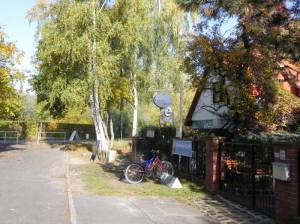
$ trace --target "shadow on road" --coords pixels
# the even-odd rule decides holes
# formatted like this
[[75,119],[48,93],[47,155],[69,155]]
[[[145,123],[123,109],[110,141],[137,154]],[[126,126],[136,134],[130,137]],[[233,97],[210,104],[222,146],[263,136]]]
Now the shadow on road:
[[16,150],[21,151],[25,150],[28,148],[24,145],[22,145],[18,144],[20,145],[8,144],[0,144],[0,158],[3,157],[5,152],[14,151],[18,151]]

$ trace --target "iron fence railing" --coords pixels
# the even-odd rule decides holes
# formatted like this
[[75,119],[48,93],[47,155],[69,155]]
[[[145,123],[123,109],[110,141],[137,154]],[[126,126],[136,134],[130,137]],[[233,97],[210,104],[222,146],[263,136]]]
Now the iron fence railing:
[[222,155],[220,160],[221,164],[220,177],[221,182],[220,189],[221,194],[229,199],[237,202],[243,205],[272,217],[274,216],[274,186],[272,174],[273,151],[271,145],[267,144],[232,143],[225,143],[220,146],[220,150]]
[[4,144],[13,143],[19,144],[19,133],[16,131],[0,131],[0,143]]

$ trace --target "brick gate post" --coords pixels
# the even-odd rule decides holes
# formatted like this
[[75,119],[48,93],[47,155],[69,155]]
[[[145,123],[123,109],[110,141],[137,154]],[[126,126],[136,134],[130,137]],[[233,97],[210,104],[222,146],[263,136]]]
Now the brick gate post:
[[219,144],[221,140],[217,138],[210,138],[212,139],[207,139],[205,142],[205,176],[204,185],[205,189],[211,193],[217,193],[217,192],[219,188],[220,180],[219,176],[220,172],[220,157],[221,157],[219,148]]
[[299,148],[300,148],[298,144],[295,144],[283,142],[277,142],[273,144],[274,156],[274,161],[283,164],[287,164],[290,169],[290,179],[287,181],[275,179],[275,218],[277,223],[281,224],[285,223],[290,219],[299,216]]

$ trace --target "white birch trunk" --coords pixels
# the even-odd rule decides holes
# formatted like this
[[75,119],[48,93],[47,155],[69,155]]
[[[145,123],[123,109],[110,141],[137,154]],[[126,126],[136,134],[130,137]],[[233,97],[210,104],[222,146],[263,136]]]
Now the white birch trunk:
[[97,149],[96,149],[98,152],[105,151],[105,152],[109,150],[109,146],[108,141],[109,141],[105,133],[105,126],[103,125],[104,123],[100,114],[99,101],[98,96],[98,92],[94,90],[90,97],[91,105],[92,116],[95,128],[97,144]]
[[110,117],[109,121],[110,127],[110,132],[111,136],[110,143],[110,148],[113,148],[114,140],[114,132],[113,121],[111,117]]
[[[95,128],[97,144],[96,149],[96,153],[99,155],[100,152],[100,157],[103,161],[104,160],[107,154],[106,153],[109,149],[109,138],[107,134],[107,130],[103,120],[100,113],[99,99],[98,88],[98,80],[96,72],[96,57],[97,53],[96,46],[97,48],[95,35],[94,33],[92,44],[92,49],[90,61],[91,76],[90,79],[90,99],[91,111],[94,124]],[[94,32],[96,32],[96,2],[97,1],[93,0],[92,5],[93,3],[93,13],[92,15]]]
[[162,6],[162,0],[157,0],[158,16],[162,15],[161,14]]
[[132,129],[132,137],[133,137],[137,136],[138,120],[138,95],[136,83],[137,82],[133,81],[132,90],[134,102],[133,107],[133,112]]

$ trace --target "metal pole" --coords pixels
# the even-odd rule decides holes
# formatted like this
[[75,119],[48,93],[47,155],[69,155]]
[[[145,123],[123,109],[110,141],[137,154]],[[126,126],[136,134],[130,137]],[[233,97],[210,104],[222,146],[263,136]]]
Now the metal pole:
[[184,81],[181,76],[180,89],[180,106],[179,121],[180,119],[179,124],[179,137],[182,138],[183,124],[183,95]]
[[4,132],[4,145],[6,142],[6,132]]

